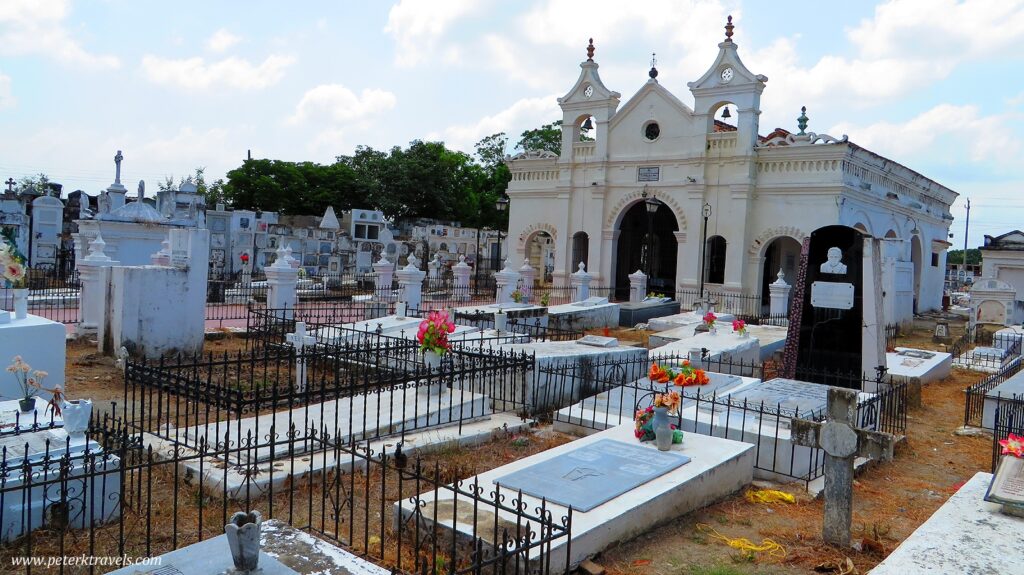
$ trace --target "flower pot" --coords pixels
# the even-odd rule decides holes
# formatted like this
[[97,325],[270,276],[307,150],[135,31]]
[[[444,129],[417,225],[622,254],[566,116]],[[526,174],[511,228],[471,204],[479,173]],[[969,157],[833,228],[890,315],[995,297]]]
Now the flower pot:
[[30,412],[34,410],[36,405],[34,397],[19,399],[19,408],[21,412]]
[[670,425],[667,412],[668,412],[668,407],[654,407],[654,417],[652,423],[652,427],[655,433],[656,444],[658,449],[662,451],[668,451],[671,447],[673,439],[673,431]]
[[24,319],[27,317],[28,301],[28,289],[20,288],[13,290],[14,300],[14,319]]
[[716,328],[713,324],[712,326],[709,326],[709,332],[711,336],[717,335],[717,326]]
[[426,350],[423,352],[424,358],[424,362],[427,368],[432,371],[438,371],[440,367],[441,363],[441,356],[436,352],[432,350]]
[[502,313],[495,313],[494,315],[495,329],[499,334],[507,331],[508,318],[508,314]]
[[64,402],[61,408],[65,431],[72,437],[80,437],[84,436],[89,426],[89,422],[92,409],[92,401],[87,399],[78,399]]
[[250,513],[237,512],[231,518],[229,523],[225,527],[225,532],[236,572],[243,573],[254,572],[257,568],[260,551],[260,539],[261,515],[257,510]]

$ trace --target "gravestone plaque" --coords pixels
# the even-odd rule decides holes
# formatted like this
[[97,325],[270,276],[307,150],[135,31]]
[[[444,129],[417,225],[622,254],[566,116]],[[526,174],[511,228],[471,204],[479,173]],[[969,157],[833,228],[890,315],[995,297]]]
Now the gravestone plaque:
[[1013,515],[1020,515],[1024,508],[1024,459],[1013,456],[1004,456],[998,466],[984,500],[1015,508]]
[[[803,381],[844,385],[859,388],[862,371],[862,328],[864,324],[864,302],[863,269],[864,238],[858,230],[850,227],[835,225],[820,228],[811,233],[807,255],[795,377]],[[834,378],[836,374],[856,374],[856,378]]]
[[827,387],[813,383],[783,378],[775,378],[762,383],[753,385],[731,394],[729,399],[734,403],[742,403],[746,401],[748,408],[758,408],[763,404],[766,411],[777,412],[782,415],[793,416],[798,414],[803,418],[811,419],[821,416],[824,412],[827,405]]
[[679,453],[658,451],[651,445],[631,444],[609,439],[603,439],[519,470],[494,481],[504,489],[511,489],[583,512],[587,512],[612,499],[689,462],[690,458]]

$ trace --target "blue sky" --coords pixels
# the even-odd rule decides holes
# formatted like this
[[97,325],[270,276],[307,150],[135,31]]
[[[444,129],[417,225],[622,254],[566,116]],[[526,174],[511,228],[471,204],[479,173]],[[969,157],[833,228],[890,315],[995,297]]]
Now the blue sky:
[[[627,99],[645,82],[651,52],[658,52],[659,81],[685,102],[693,101],[685,85],[700,76],[715,57],[726,14],[733,14],[740,54],[749,68],[770,77],[762,101],[762,133],[778,126],[793,130],[800,105],[807,105],[811,131],[843,135],[972,198],[971,243],[1024,225],[1024,0],[904,0],[888,2],[770,2],[649,0],[631,3],[607,0],[498,2],[491,0],[402,0],[398,2],[174,2],[3,0],[0,5],[0,176],[18,178],[41,171],[70,188],[95,193],[112,181],[114,151],[123,149],[125,181],[146,180],[150,191],[167,175],[180,176],[201,165],[215,178],[240,164],[249,148],[255,157],[327,162],[361,144],[385,149],[415,139],[438,139],[467,152],[481,138],[500,130],[513,135],[559,117],[555,99],[574,84],[589,36],[594,36],[603,81]],[[963,245],[963,196],[954,207],[953,244]]]

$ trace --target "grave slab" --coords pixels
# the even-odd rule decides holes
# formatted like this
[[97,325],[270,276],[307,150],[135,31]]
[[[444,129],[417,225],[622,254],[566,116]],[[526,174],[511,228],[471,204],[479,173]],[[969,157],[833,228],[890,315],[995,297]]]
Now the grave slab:
[[[549,552],[551,572],[562,572],[568,562],[572,567],[617,542],[625,542],[647,532],[655,526],[711,504],[743,488],[752,481],[754,455],[752,446],[726,439],[690,436],[672,447],[670,453],[689,457],[690,461],[648,481],[586,512],[574,511],[572,517],[571,543],[564,537],[552,542]],[[465,480],[462,485],[472,485],[476,480],[483,489],[484,496],[489,497],[496,480],[535,465],[608,440],[630,444],[657,453],[653,442],[641,444],[633,437],[633,428],[632,424],[616,427],[525,458]],[[426,503],[421,515],[445,531],[455,530],[461,537],[471,537],[475,531],[489,542],[495,520],[516,522],[515,516],[501,510],[495,518],[490,505],[480,504],[479,522],[476,526],[453,520],[453,514],[461,517],[464,505],[472,506],[474,502],[464,499],[454,503],[450,491],[427,492],[418,496]],[[394,504],[396,517],[406,517],[413,511],[413,502],[401,501]],[[548,502],[547,509],[556,521],[569,512],[566,506]],[[541,499],[524,493],[525,509],[532,510],[541,506]],[[586,473],[575,473],[579,478]]]
[[361,337],[361,333],[377,334],[378,326],[380,330],[379,335],[394,336],[410,332],[413,338],[422,319],[417,317],[399,317],[391,315],[370,320],[343,324],[338,327],[326,327],[310,332],[320,343],[329,344],[335,344],[347,341],[353,341]]
[[1024,562],[1024,548],[1020,544],[1020,533],[1024,525],[1024,519],[1001,514],[999,505],[982,500],[993,476],[988,473],[978,473],[966,483],[927,520],[871,571],[869,575],[904,575],[922,573],[933,575],[994,574],[1020,573]]
[[581,330],[617,326],[619,317],[619,304],[608,302],[606,298],[590,298],[593,299],[604,299],[603,303],[592,301],[576,302],[548,307],[549,325],[555,329],[570,330]]
[[628,302],[620,304],[620,309],[618,325],[621,327],[633,327],[640,323],[648,323],[653,318],[667,316],[679,313],[680,307],[679,302],[673,301],[665,302],[646,301],[642,302]]
[[982,416],[982,427],[990,430],[995,428],[995,424],[1000,415],[1007,416],[1008,412],[1021,413],[1024,409],[1024,371],[1021,371],[1005,380],[985,394]]
[[1001,370],[1010,358],[1007,350],[999,347],[979,346],[968,352],[961,355],[953,361],[953,365],[975,371],[986,373],[995,373]]
[[455,323],[465,325],[475,325],[479,327],[493,327],[494,313],[500,310],[508,316],[508,321],[524,326],[547,327],[549,319],[548,314],[548,308],[527,303],[518,303],[510,302],[485,305],[478,305],[455,308]]
[[[718,333],[702,332],[695,335],[666,344],[651,351],[651,359],[655,360],[660,357],[688,357],[690,350],[708,349],[707,361],[719,371],[727,370],[738,375],[750,375],[752,366],[760,362],[761,355],[759,342],[756,338],[749,336],[745,338],[733,333],[730,326],[728,331],[720,329]],[[718,366],[719,362],[732,363],[737,365],[730,366],[724,365]]]
[[[665,384],[652,383],[649,378],[645,377],[624,386],[620,386],[588,397],[572,405],[560,409],[554,419],[553,426],[556,431],[587,435],[632,422],[638,402],[643,397],[648,404],[654,397],[647,394],[665,391]],[[709,383],[702,386],[678,387],[672,385],[668,388],[685,394],[682,400],[682,408],[686,409],[706,397],[726,398],[734,391],[758,382],[760,379],[712,372],[707,372]]]
[[1020,342],[1024,341],[1024,326],[1010,326],[996,331],[993,337],[993,346],[1008,350],[1017,346]]
[[[10,364],[14,356],[18,355],[35,370],[45,371],[49,374],[43,383],[47,387],[65,384],[66,330],[63,324],[31,314],[20,320],[13,319],[8,323],[0,324],[0,370]],[[15,379],[4,371],[0,371],[5,377],[0,377],[0,399],[21,399],[22,392]],[[43,392],[42,396],[49,399],[49,393]]]
[[[681,328],[691,327],[689,334],[693,335],[693,328],[695,328],[703,322],[703,315],[697,311],[688,311],[664,316],[651,318],[648,324],[648,329],[655,331],[666,331]],[[716,312],[717,322],[720,322],[723,326],[731,323],[735,318],[734,314],[720,313]]]
[[[757,340],[760,347],[760,360],[763,361],[770,358],[777,352],[782,352],[785,343],[787,328],[775,326],[750,325],[746,328],[750,337]],[[651,348],[657,348],[682,339],[693,337],[695,328],[698,324],[675,328],[653,334],[649,337],[649,344]],[[726,322],[727,326],[731,334],[731,326]]]
[[63,419],[48,408],[47,401],[36,395],[35,400],[35,409],[30,412],[20,412],[19,400],[0,401],[0,438],[4,435],[22,432],[63,426]]
[[889,375],[895,377],[919,378],[922,384],[943,379],[950,375],[952,363],[952,355],[948,353],[901,347],[897,347],[894,352],[888,352],[886,363]]
[[[523,397],[533,413],[555,410],[572,404],[594,393],[596,389],[584,388],[553,378],[541,369],[577,363],[584,369],[595,369],[590,381],[605,377],[615,366],[612,360],[619,360],[636,372],[625,374],[627,382],[641,377],[648,354],[646,349],[628,346],[598,347],[571,341],[567,342],[535,342],[504,345],[500,348],[508,352],[533,354],[535,358],[534,368],[525,374],[523,379],[510,383],[516,386],[524,386],[526,390],[518,389],[512,390],[513,395],[503,394],[504,397]],[[601,367],[587,367],[592,363],[599,363]]]
[[[324,540],[319,539],[277,520],[265,520],[261,525],[261,550],[258,566],[261,575],[389,575],[390,571],[361,558]],[[130,566],[111,572],[110,575],[220,575],[233,572],[233,565],[226,535],[220,535],[160,556],[160,565],[148,566]]]

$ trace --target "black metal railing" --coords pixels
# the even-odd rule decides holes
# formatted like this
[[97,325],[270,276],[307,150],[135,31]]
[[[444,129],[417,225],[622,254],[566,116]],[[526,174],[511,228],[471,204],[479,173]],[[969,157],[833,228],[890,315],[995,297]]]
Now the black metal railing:
[[1024,406],[1024,395],[992,393],[995,388],[1020,372],[1023,365],[1022,358],[1018,355],[996,372],[984,378],[979,382],[965,389],[965,408],[964,425],[982,427],[993,429],[1000,412],[1000,407],[1004,406],[1013,410],[1017,404]]
[[[79,320],[79,303],[81,284],[77,270],[61,271],[50,268],[27,270],[25,286],[27,290],[27,309],[28,313],[66,324],[77,324]],[[15,289],[0,287],[0,309],[14,310]]]
[[[715,302],[715,311],[720,312],[748,316],[761,316],[765,310],[761,296],[757,294],[747,294],[705,289],[704,298]],[[700,289],[680,289],[674,293],[675,298],[680,304],[680,309],[684,311],[691,311],[697,308],[701,297]]]

